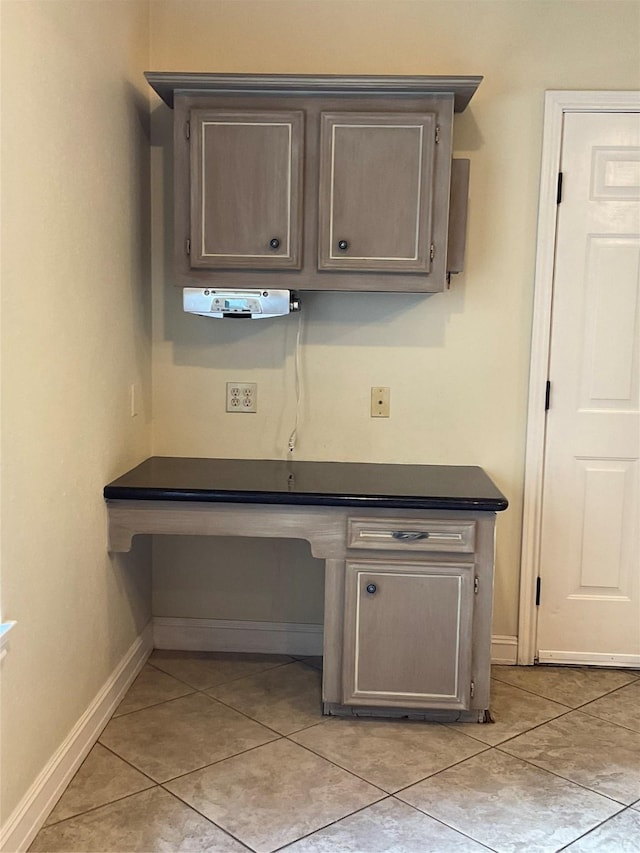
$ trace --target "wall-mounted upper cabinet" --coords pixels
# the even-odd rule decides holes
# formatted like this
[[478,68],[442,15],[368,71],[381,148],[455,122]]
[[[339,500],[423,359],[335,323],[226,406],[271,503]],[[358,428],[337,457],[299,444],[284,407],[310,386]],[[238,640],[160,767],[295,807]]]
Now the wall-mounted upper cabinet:
[[449,273],[460,271],[464,248],[468,168],[454,168],[453,173],[464,177],[452,182],[452,114],[465,108],[482,78],[476,77],[312,77],[147,73],[148,81],[174,112],[175,275],[178,286],[274,287],[301,290],[336,290],[430,292],[444,290]]

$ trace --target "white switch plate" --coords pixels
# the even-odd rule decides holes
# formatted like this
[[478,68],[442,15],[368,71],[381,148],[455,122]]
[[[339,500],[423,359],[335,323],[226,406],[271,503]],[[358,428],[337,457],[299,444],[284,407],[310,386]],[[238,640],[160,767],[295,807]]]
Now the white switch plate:
[[227,382],[226,389],[226,411],[233,413],[253,413],[257,412],[257,383]]
[[388,387],[375,386],[371,388],[371,417],[390,417],[390,388]]

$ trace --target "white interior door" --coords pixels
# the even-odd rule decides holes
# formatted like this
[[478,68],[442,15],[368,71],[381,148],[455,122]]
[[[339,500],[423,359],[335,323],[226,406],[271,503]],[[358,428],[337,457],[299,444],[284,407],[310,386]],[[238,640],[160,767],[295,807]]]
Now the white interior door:
[[640,246],[640,113],[573,112],[564,114],[561,162],[563,177],[562,200],[558,211],[549,368],[551,391],[546,430],[540,549],[541,594],[538,615],[537,645],[539,662],[640,665]]

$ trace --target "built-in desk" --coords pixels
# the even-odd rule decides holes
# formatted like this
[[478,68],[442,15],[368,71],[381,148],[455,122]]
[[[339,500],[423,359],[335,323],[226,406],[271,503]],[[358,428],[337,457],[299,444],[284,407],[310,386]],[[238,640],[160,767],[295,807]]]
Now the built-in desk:
[[507,500],[479,467],[152,457],[105,487],[109,521],[109,548],[113,551],[130,551],[133,536],[140,534],[175,534],[306,539],[313,555],[325,561],[323,703],[324,713],[381,714],[484,719],[489,706],[489,694],[495,513],[507,508]]

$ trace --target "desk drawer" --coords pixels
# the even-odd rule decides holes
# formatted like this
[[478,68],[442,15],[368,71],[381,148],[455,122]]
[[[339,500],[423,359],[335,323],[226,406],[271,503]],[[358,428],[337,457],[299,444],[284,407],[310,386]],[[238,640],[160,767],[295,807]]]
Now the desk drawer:
[[472,553],[475,549],[475,521],[450,521],[415,519],[409,518],[381,519],[352,518],[348,519],[347,547],[351,549],[390,550],[405,552],[443,552]]

